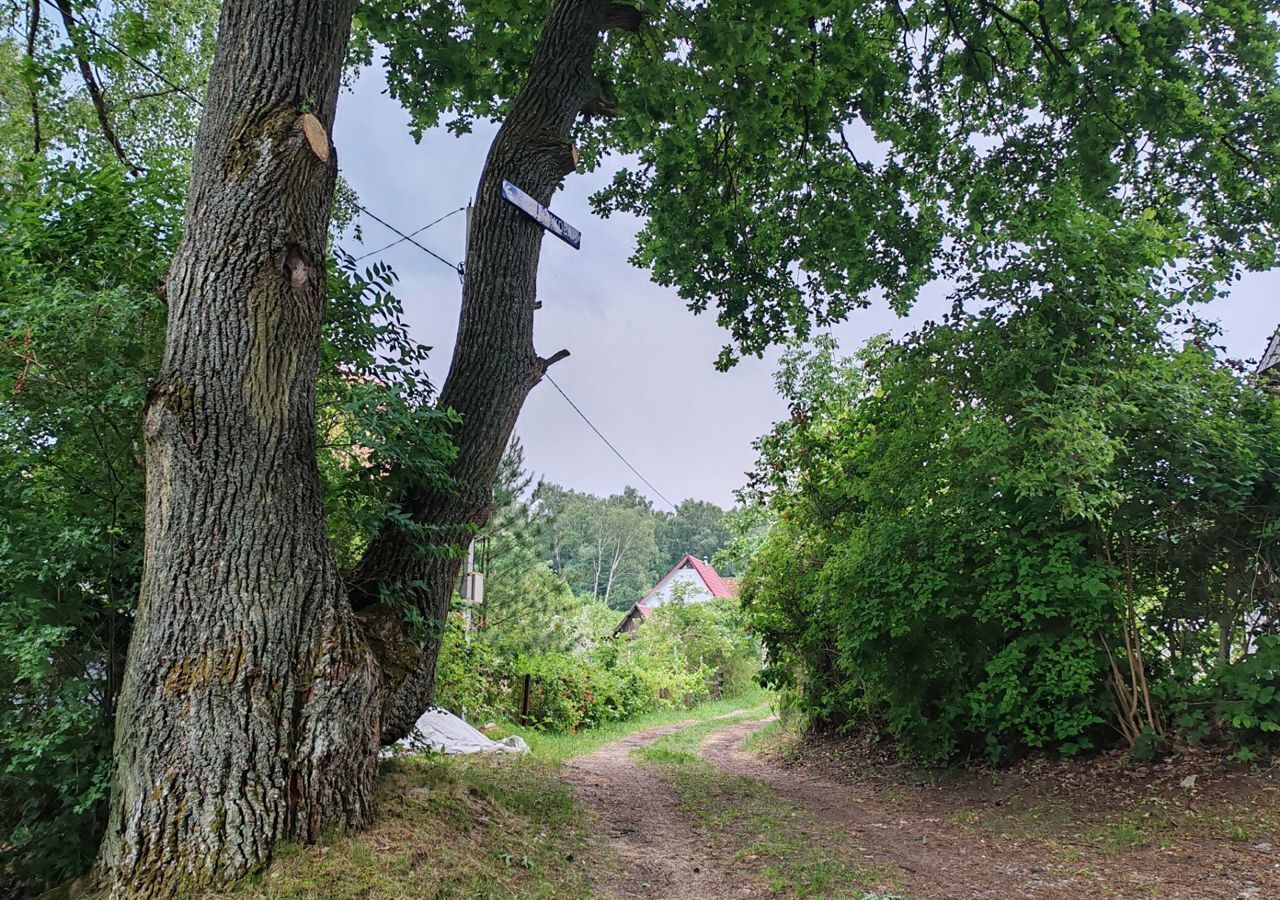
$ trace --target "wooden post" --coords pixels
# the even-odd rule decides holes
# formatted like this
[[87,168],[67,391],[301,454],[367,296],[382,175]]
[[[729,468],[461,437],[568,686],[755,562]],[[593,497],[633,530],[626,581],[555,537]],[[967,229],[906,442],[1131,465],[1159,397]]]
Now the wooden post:
[[525,674],[523,681],[523,686],[520,719],[522,725],[527,725],[528,721],[530,706],[531,680],[531,675]]

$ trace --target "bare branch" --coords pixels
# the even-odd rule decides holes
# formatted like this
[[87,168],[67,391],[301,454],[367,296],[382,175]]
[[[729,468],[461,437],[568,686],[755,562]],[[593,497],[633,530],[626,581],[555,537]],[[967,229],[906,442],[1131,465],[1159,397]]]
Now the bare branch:
[[141,170],[129,160],[111,124],[106,100],[88,59],[88,55],[83,44],[82,29],[75,17],[69,0],[56,0],[67,33],[73,48],[79,70],[97,115],[101,131],[117,157],[133,172],[137,173]]

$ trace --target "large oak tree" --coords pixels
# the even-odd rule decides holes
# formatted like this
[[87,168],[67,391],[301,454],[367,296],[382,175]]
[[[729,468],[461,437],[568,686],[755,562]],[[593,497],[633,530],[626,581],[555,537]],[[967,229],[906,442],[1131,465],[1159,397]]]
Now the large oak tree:
[[147,563],[118,717],[116,780],[100,871],[118,895],[167,896],[234,878],[264,863],[276,842],[367,820],[377,744],[403,734],[432,698],[437,640],[405,626],[444,618],[459,558],[422,552],[424,533],[458,545],[488,518],[494,477],[524,399],[549,366],[532,343],[541,229],[498,195],[504,178],[548,204],[579,156],[593,165],[606,149],[634,154],[598,204],[646,216],[636,259],[700,310],[714,306],[734,340],[720,362],[845,315],[879,289],[903,305],[936,273],[1000,267],[1027,245],[1060,239],[1062,203],[1084,208],[1093,227],[1141,218],[1187,296],[1203,295],[1241,265],[1268,266],[1275,250],[1276,28],[1262,0],[1201,8],[1098,0],[831,3],[817,0],[652,3],[369,0],[361,9],[369,33],[388,43],[391,85],[424,127],[446,110],[503,119],[477,186],[455,356],[438,402],[461,415],[451,485],[411,484],[400,499],[411,520],[380,533],[345,588],[326,541],[315,467],[314,389],[324,290],[322,263],[336,164],[328,143],[354,0],[226,2],[194,163],[185,234],[169,278],[167,353],[147,410]]
[[164,358],[146,408],[146,543],[142,588],[118,706],[113,791],[98,873],[116,896],[175,896],[240,876],[265,863],[279,840],[313,840],[324,828],[363,824],[370,817],[377,748],[380,681],[372,657],[360,636],[327,540],[316,462],[315,389],[325,286],[324,260],[337,164],[329,143],[354,0],[228,0],[222,7],[217,48],[195,147],[184,234],[167,279],[169,313]]

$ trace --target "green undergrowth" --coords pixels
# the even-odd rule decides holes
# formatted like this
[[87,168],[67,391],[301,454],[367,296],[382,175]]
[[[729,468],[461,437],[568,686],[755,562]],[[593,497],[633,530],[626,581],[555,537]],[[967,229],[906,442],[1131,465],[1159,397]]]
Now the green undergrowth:
[[803,808],[784,799],[756,779],[728,774],[704,759],[699,752],[700,745],[716,730],[763,715],[766,707],[760,707],[729,718],[705,722],[664,737],[648,746],[631,751],[634,758],[654,767],[676,789],[683,811],[721,847],[730,849],[747,869],[764,880],[775,894],[796,897],[839,897],[873,900],[905,897],[889,870],[868,864],[839,834],[829,834]]

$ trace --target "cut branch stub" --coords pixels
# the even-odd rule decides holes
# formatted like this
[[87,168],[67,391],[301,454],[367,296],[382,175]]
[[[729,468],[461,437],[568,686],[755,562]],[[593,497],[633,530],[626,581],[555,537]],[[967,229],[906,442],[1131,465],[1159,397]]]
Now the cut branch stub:
[[584,102],[581,109],[582,114],[589,118],[612,118],[618,116],[618,110],[615,102],[606,93],[603,87],[598,80],[594,79],[591,93]]
[[561,349],[548,358],[539,358],[539,364],[540,374],[546,372],[552,365],[572,355],[568,349]]
[[330,157],[330,145],[327,133],[323,125],[313,113],[305,113],[298,118],[298,124],[307,140],[311,150],[320,161],[327,163]]

